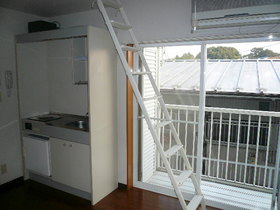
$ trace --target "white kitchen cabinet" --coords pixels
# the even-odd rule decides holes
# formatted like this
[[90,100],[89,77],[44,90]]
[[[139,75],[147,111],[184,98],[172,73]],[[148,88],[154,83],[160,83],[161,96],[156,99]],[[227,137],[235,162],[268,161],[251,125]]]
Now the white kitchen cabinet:
[[91,192],[90,159],[90,149],[88,145],[77,143],[55,138],[51,138],[50,141],[51,165],[52,173],[52,179],[55,181],[80,190],[87,192]]
[[109,33],[105,30],[92,27],[88,27],[88,63],[89,69],[88,73],[89,85],[89,117],[91,148],[92,189],[92,204],[94,205],[118,187],[118,170],[117,135],[117,127],[118,123],[117,118],[117,81],[117,60],[115,48]]
[[[82,26],[42,32],[25,34],[16,36],[17,46],[17,65],[19,77],[21,117],[33,116],[42,113],[54,112],[81,115],[89,114],[89,146],[71,143],[73,148],[69,148],[69,142],[57,139],[51,139],[51,158],[52,180],[89,192],[92,188],[91,199],[93,205],[118,188],[118,175],[117,112],[117,56],[115,47],[107,30],[90,26]],[[87,84],[89,85],[75,85],[73,84]]]

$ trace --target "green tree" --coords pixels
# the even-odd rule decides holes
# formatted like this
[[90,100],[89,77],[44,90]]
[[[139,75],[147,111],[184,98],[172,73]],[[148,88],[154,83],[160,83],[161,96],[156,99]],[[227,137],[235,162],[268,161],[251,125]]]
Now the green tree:
[[244,58],[251,59],[256,59],[268,57],[275,57],[280,55],[280,54],[273,52],[272,50],[260,48],[253,48],[252,50],[251,48],[251,53],[247,55],[244,56]]
[[175,59],[194,59],[194,55],[192,55],[192,54],[188,52],[189,53],[185,53],[181,56],[176,55]]
[[[207,58],[210,59],[240,59],[241,57],[240,53],[239,52],[236,48],[230,47],[211,47],[207,49]],[[196,59],[200,59],[200,52],[196,57]]]

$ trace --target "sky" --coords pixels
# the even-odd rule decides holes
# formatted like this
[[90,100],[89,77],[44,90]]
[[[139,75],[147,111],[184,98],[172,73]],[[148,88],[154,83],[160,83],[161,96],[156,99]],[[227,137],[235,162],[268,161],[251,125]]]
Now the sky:
[[[251,49],[255,47],[262,47],[265,49],[269,49],[275,52],[280,53],[280,41],[269,41],[265,42],[259,42],[239,43],[234,43],[216,44],[206,45],[209,47],[215,47],[220,46],[233,47],[237,49],[242,56],[250,53]],[[193,45],[191,46],[181,46],[165,47],[165,51],[164,58],[165,59],[175,58],[176,55],[180,56],[184,54],[185,53],[189,52],[195,56],[200,52],[200,45]]]

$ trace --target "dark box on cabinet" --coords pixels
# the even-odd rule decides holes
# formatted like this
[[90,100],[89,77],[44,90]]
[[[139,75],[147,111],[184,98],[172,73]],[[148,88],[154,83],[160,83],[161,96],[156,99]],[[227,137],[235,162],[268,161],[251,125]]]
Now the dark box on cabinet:
[[44,31],[53,30],[58,29],[58,28],[57,24],[45,21],[40,20],[38,21],[28,22],[28,32],[30,33]]

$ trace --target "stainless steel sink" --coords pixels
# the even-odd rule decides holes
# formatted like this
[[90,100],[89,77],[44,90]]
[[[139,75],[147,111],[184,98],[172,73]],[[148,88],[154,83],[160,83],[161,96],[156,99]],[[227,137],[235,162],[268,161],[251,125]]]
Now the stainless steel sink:
[[66,124],[68,126],[76,128],[88,130],[88,121],[82,120],[76,120],[78,121],[74,121]]

